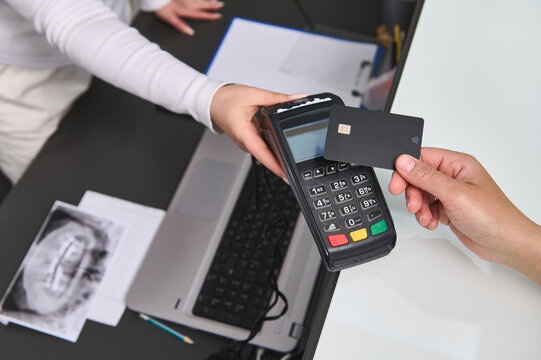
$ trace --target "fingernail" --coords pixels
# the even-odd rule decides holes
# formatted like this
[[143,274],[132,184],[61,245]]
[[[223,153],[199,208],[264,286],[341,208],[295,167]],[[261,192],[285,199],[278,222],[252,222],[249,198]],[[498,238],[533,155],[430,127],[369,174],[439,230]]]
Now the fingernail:
[[287,178],[286,177],[282,177],[282,179],[286,184],[290,185],[290,184]]
[[194,31],[192,28],[187,28],[185,29],[186,33],[187,34],[191,36],[194,35],[195,32]]
[[399,156],[395,164],[398,170],[409,173],[415,166],[415,161],[413,157],[409,155],[405,154],[400,156]]

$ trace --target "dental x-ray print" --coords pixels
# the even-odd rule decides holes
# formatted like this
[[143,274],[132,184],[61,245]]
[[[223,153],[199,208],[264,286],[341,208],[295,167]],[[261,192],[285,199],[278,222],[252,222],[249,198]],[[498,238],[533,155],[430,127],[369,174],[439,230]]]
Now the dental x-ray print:
[[84,212],[69,204],[56,202],[48,215],[3,298],[0,307],[0,316],[12,322],[75,342],[86,320],[86,315],[91,301],[112,258],[125,230],[125,226],[114,221]]

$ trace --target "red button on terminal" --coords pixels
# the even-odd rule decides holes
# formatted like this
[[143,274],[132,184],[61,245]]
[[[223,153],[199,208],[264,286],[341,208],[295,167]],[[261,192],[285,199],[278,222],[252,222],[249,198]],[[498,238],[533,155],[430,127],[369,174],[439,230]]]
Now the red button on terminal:
[[330,235],[328,236],[328,240],[331,246],[334,247],[335,247],[347,244],[349,242],[348,241],[347,237],[343,234],[339,234],[335,235]]

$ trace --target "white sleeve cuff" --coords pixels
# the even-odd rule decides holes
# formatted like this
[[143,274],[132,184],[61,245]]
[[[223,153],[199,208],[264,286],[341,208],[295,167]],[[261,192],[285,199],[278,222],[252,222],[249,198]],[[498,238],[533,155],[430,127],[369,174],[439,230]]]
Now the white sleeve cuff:
[[202,74],[195,79],[193,81],[182,98],[179,108],[180,112],[187,112],[199,122],[206,126],[208,128],[214,133],[222,133],[221,129],[212,122],[210,112],[210,106],[215,93],[218,89],[227,84],[223,82],[217,81],[209,78],[205,75]]

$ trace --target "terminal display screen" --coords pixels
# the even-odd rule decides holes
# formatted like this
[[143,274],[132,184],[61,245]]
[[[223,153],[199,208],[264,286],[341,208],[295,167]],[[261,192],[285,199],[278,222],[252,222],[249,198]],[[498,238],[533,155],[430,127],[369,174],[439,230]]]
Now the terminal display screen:
[[323,156],[329,119],[328,118],[317,121],[297,126],[284,130],[285,135],[295,161],[297,163]]

